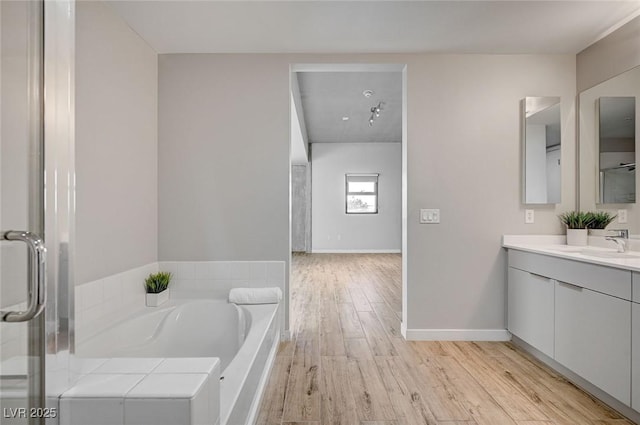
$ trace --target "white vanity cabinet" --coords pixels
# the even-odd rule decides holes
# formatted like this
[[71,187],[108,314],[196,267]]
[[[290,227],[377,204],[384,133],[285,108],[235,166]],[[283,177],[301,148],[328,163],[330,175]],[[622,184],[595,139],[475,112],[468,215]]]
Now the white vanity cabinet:
[[632,375],[631,406],[635,411],[640,411],[640,273],[636,272],[633,272],[632,282],[633,286],[632,291],[632,322],[631,326],[632,334],[632,360],[631,365]]
[[554,356],[554,281],[544,276],[509,267],[508,272],[508,330],[513,334],[550,357]]
[[632,305],[632,367],[631,365],[632,373],[632,389],[631,391],[632,395],[631,406],[635,411],[640,411],[640,303],[634,303]]
[[[508,328],[512,334],[546,355],[627,406],[632,406],[632,383],[633,379],[635,409],[640,411],[640,304],[632,303],[632,271],[523,251],[510,249],[508,253]],[[632,356],[632,304],[635,309],[633,326],[634,338],[634,356]],[[637,279],[636,292],[640,291],[640,273],[633,277]],[[632,362],[637,373],[632,380]]]
[[555,299],[555,354],[554,359],[625,404],[630,405],[631,368],[631,305],[629,301],[559,281],[556,286]]

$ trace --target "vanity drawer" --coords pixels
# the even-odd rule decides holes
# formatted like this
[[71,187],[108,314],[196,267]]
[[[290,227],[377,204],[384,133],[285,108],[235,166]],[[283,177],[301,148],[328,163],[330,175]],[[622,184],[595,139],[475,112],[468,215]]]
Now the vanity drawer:
[[[509,266],[560,281],[569,283],[626,300],[631,300],[632,290],[632,280],[630,271],[577,261],[510,249],[508,253],[508,262]],[[640,272],[637,277],[637,284],[640,285]]]
[[633,272],[632,277],[632,297],[633,302],[638,303],[640,303],[640,273],[638,272]]

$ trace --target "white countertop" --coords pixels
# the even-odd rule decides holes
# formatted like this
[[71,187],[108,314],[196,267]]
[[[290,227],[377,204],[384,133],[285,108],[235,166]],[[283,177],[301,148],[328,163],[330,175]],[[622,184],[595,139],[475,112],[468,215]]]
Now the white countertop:
[[551,256],[555,257],[628,270],[640,272],[640,251],[629,251],[621,255],[623,258],[612,258],[606,256],[615,256],[620,255],[615,248],[602,247],[604,238],[600,237],[589,237],[589,245],[582,247],[566,245],[566,237],[563,235],[504,235],[502,247],[509,249],[513,249]]

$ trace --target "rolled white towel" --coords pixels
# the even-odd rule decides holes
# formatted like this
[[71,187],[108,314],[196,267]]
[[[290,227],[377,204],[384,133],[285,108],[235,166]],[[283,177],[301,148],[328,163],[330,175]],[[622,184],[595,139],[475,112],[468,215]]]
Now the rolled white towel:
[[282,291],[277,287],[269,287],[265,288],[234,288],[229,291],[229,302],[237,304],[277,304],[282,298]]

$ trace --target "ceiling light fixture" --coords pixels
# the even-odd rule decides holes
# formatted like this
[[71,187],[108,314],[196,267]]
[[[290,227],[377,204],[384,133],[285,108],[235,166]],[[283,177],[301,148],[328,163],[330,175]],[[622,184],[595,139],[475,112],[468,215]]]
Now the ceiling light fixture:
[[367,90],[369,89],[365,90],[364,89],[363,93],[362,93],[365,98],[369,98],[375,93],[371,90]]
[[380,114],[382,109],[381,107],[383,102],[381,101],[377,105],[370,108],[371,115],[369,121],[369,125],[373,127],[374,120],[380,117]]
[[342,119],[342,121],[347,121],[351,118],[347,116],[343,116]]

